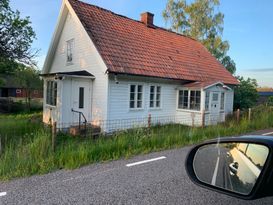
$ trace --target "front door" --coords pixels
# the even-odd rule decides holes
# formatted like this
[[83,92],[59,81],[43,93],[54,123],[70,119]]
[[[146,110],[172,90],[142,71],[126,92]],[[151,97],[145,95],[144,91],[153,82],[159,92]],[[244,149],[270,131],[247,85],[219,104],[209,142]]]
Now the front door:
[[210,97],[210,124],[217,124],[218,120],[219,120],[220,108],[220,92],[211,92]]
[[[73,79],[72,82],[72,94],[71,92],[72,98],[72,109],[76,112],[72,112],[72,119],[73,123],[79,123],[79,112],[83,113],[83,114],[88,122],[92,121],[91,120],[91,80],[87,79]],[[81,123],[85,122],[84,121],[84,119],[82,115],[81,117]]]

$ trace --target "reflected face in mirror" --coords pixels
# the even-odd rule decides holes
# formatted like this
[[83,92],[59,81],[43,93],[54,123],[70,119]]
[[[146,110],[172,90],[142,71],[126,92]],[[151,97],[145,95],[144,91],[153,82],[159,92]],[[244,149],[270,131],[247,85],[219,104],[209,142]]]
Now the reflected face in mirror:
[[267,158],[269,151],[268,147],[263,145],[248,143],[220,143],[218,144],[212,144],[203,146],[198,149],[195,155],[193,162],[193,166],[196,177],[201,181],[208,184],[234,192],[246,195],[250,194],[262,170]]

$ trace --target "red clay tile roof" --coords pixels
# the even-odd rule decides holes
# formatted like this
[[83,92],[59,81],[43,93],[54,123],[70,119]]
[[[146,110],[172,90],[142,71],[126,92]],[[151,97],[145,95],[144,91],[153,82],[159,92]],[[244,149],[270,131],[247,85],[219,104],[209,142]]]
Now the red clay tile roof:
[[185,84],[183,84],[184,87],[189,88],[197,88],[195,89],[203,88],[205,89],[210,87],[214,85],[220,84],[224,84],[220,81],[214,80],[210,80],[212,81],[198,82],[198,81]]
[[119,15],[107,10],[76,0],[69,0],[72,7],[79,18],[90,37],[94,43],[107,66],[109,72],[158,77],[183,80],[198,81],[205,81],[218,80],[227,84],[238,84],[237,80],[213,57],[201,43],[188,37],[183,36],[159,27],[147,27],[144,23]]

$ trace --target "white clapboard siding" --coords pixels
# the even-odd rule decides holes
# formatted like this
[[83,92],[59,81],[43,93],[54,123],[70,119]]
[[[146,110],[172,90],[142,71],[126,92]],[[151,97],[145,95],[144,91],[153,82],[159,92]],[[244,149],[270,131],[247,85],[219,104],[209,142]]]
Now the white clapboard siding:
[[186,111],[178,109],[176,113],[176,115],[177,123],[186,125],[190,126],[194,125],[195,126],[201,126],[202,124],[202,116],[200,111]]
[[[50,73],[61,72],[67,72],[74,71],[85,70],[89,72],[95,76],[95,80],[93,80],[92,94],[91,98],[92,102],[92,120],[107,120],[107,112],[108,82],[108,76],[106,73],[107,69],[102,59],[90,38],[80,22],[78,18],[75,14],[73,10],[69,10],[69,12],[66,18],[63,29],[61,33],[50,70]],[[73,53],[73,63],[69,65],[66,62],[66,42],[74,38]],[[65,92],[69,92],[69,88],[65,87]],[[63,83],[67,86],[69,84]]]
[[233,90],[230,90],[226,91],[225,107],[225,113],[228,114],[232,113],[233,111],[234,96],[234,92]]
[[[151,120],[153,124],[160,123],[178,122],[186,124],[191,124],[191,115],[179,113],[177,111],[177,87],[181,87],[179,82],[167,80],[144,77],[139,77],[129,76],[125,77],[121,75],[118,75],[117,79],[118,81],[118,85],[112,77],[110,78],[109,83],[109,120],[117,122],[118,127],[126,126],[126,119],[136,119],[136,124],[134,125],[141,124],[141,120],[143,119],[147,120],[143,123],[147,123],[148,116],[151,114]],[[133,110],[129,108],[129,89],[131,84],[139,84],[144,86],[143,89],[144,94],[143,99],[144,104],[142,109],[137,110]],[[161,108],[157,109],[153,109],[149,107],[150,95],[150,85],[161,86]]]

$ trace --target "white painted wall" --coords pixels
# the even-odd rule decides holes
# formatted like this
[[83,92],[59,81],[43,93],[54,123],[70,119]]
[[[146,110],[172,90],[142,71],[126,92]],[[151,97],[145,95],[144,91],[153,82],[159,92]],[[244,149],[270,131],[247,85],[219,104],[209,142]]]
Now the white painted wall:
[[[164,123],[174,122],[189,125],[202,126],[202,116],[201,111],[194,111],[177,109],[177,105],[178,97],[177,99],[178,92],[177,88],[182,89],[181,82],[146,77],[142,77],[118,75],[118,85],[115,81],[113,75],[109,79],[109,130],[114,129],[114,127],[123,128],[123,127],[130,128],[130,127],[147,125],[149,113],[151,115],[152,123]],[[139,84],[144,86],[144,97],[143,102],[144,104],[143,109],[137,110],[130,110],[129,105],[129,92],[130,84]],[[225,114],[232,112],[233,104],[233,90],[227,90],[214,86],[206,90],[211,92],[213,91],[226,92],[225,101],[225,112],[219,113],[217,119],[220,123],[225,120]],[[153,109],[149,108],[150,88],[151,85],[157,85],[161,86],[161,109]],[[204,108],[205,98],[205,92],[201,91],[201,107]],[[212,124],[208,112],[205,116],[205,124],[207,125]],[[220,98],[219,100],[219,107],[220,105]]]
[[46,102],[46,90],[47,80],[55,80],[54,78],[50,77],[45,79],[44,80],[44,90],[43,107],[43,122],[47,124],[54,122],[60,122],[61,120],[61,108],[62,102],[63,102],[61,97],[62,93],[62,81],[58,80],[56,80],[57,82],[57,99],[56,106],[47,105]]
[[[92,120],[107,120],[108,106],[107,100],[108,98],[108,76],[106,73],[107,68],[89,36],[86,32],[75,13],[68,4],[67,6],[69,12],[66,18],[63,29],[60,35],[58,43],[53,59],[49,73],[64,72],[77,71],[81,70],[85,70],[89,72],[95,76],[95,80],[93,80],[92,95]],[[67,66],[66,59],[66,42],[71,39],[74,39],[73,56],[73,64]],[[64,95],[68,95],[71,91],[68,84],[65,81],[64,86],[65,91],[63,97],[65,99]],[[44,112],[47,113],[48,112],[45,108]],[[63,119],[66,118],[64,113]]]
[[[126,125],[126,121],[129,122],[128,118],[129,119],[139,120],[138,125],[142,120],[142,122],[148,120],[149,113],[151,116],[152,122],[156,122],[157,118],[161,118],[174,117],[176,110],[176,92],[175,88],[180,84],[178,83],[172,83],[168,80],[164,80],[148,78],[140,77],[126,76],[118,75],[118,85],[111,76],[109,79],[109,120],[113,121],[116,120],[124,119],[124,121],[120,121],[119,127]],[[143,85],[143,94],[144,92],[143,101],[143,109],[137,110],[133,110],[129,108],[129,94],[130,84],[139,84]],[[150,86],[152,85],[161,86],[161,108],[149,108],[150,92]],[[128,125],[129,127],[132,125]]]
[[233,112],[233,107],[234,95],[234,91],[232,90],[227,90],[222,88],[222,87],[213,86],[205,90],[206,91],[212,92],[215,91],[221,92],[225,92],[225,114],[229,114],[229,113]]
[[[144,77],[126,76],[118,75],[117,79],[119,83],[117,85],[112,75],[109,79],[109,130],[113,129],[115,126],[121,128],[125,127],[127,128],[137,126],[147,125],[148,119],[149,114],[151,114],[151,122],[154,124],[161,123],[167,123],[174,122],[184,124],[191,125],[192,121],[191,113],[187,112],[177,111],[177,88],[180,87],[181,89],[181,82],[176,81]],[[143,102],[144,104],[143,109],[137,110],[131,110],[129,107],[129,92],[130,84],[140,84],[144,86],[144,97]],[[152,85],[161,86],[161,109],[154,109],[149,107],[150,95],[150,86]],[[200,119],[201,114],[196,113],[195,116],[196,123],[200,123]]]

